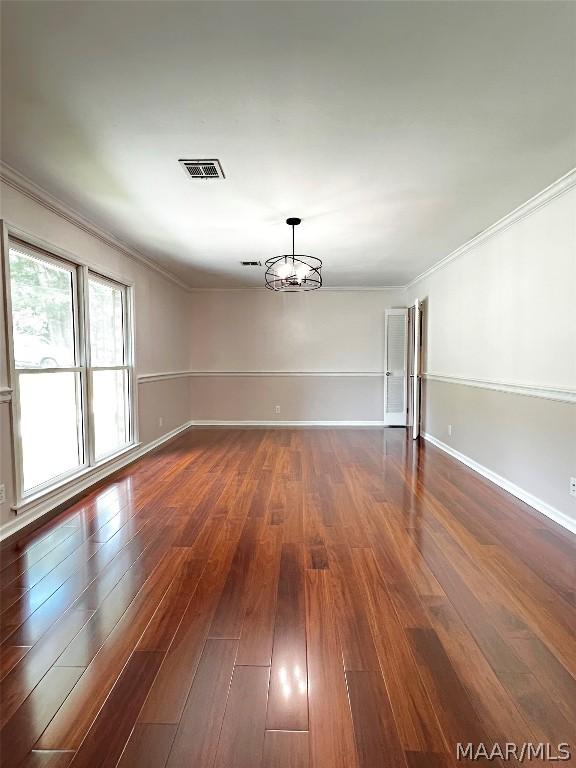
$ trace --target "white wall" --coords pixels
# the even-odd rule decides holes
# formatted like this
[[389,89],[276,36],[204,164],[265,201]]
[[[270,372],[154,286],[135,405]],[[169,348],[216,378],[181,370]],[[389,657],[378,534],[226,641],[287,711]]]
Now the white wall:
[[567,192],[457,258],[408,290],[409,299],[428,297],[427,371],[439,374],[561,387],[576,388],[576,187]]
[[[424,431],[526,491],[576,525],[576,499],[568,494],[569,476],[576,476],[576,269],[576,185],[555,197],[548,192],[542,196],[543,204],[463,253],[407,289],[407,300],[425,299],[426,311],[424,369],[430,376],[425,385]],[[531,387],[532,397],[518,392],[518,386]]]
[[[134,283],[135,299],[135,351],[137,372],[142,373],[184,370],[189,367],[189,293],[154,270],[128,256],[85,231],[22,192],[2,183],[0,190],[0,217],[9,224],[72,254],[99,270]],[[153,397],[147,390],[152,384],[140,384],[139,415],[141,441],[148,442],[189,420],[190,404],[188,386],[176,386],[170,381],[155,386]],[[9,506],[14,500],[11,482],[12,468],[11,442],[8,438],[9,424],[9,403],[0,403],[0,424],[2,431],[0,442],[0,481],[6,484],[9,492],[7,502],[1,505],[0,524],[14,520]],[[0,389],[8,385],[3,344],[5,335],[3,314],[0,323]],[[158,423],[160,416],[165,418],[161,428]]]

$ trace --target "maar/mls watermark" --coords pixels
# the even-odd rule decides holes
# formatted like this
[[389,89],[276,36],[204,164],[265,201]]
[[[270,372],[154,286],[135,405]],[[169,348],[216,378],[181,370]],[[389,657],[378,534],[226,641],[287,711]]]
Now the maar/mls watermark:
[[493,760],[497,758],[504,760],[514,760],[520,763],[538,760],[544,760],[552,762],[570,760],[572,755],[570,743],[561,743],[557,745],[541,742],[535,743],[527,742],[519,744],[508,742],[503,744],[465,743],[458,742],[456,746],[456,761],[466,760],[470,761]]

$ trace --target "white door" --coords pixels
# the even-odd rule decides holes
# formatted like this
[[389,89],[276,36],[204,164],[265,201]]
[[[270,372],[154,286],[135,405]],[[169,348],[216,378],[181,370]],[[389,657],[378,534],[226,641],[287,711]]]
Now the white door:
[[406,380],[407,370],[407,325],[408,313],[407,309],[390,309],[385,311],[385,372],[384,395],[384,421],[385,425],[406,426],[407,396],[407,385]]
[[412,368],[413,374],[412,397],[413,398],[412,407],[413,420],[412,425],[412,436],[414,440],[419,436],[420,430],[420,386],[421,382],[420,375],[420,356],[421,334],[421,305],[419,300],[416,300],[414,305],[413,356],[413,361]]

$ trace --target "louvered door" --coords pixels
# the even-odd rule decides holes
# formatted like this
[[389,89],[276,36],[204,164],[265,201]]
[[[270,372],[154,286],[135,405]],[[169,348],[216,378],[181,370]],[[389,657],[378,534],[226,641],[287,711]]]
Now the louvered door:
[[390,309],[385,311],[385,364],[384,403],[384,424],[392,426],[406,426],[407,392],[406,380],[407,368],[407,309]]

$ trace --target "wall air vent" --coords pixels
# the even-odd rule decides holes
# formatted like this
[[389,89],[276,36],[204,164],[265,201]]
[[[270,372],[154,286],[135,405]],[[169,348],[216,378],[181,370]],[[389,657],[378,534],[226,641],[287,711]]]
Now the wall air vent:
[[261,262],[259,261],[242,261],[240,262],[242,266],[261,266]]
[[180,159],[179,163],[185,171],[187,175],[195,179],[225,178],[225,175],[218,159]]

